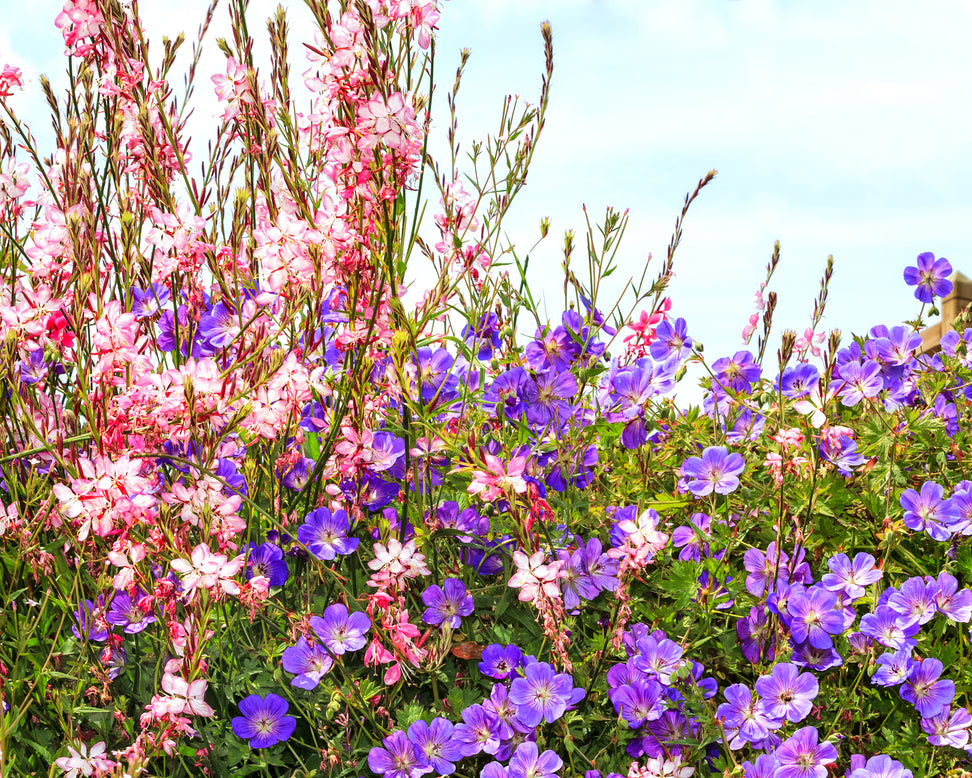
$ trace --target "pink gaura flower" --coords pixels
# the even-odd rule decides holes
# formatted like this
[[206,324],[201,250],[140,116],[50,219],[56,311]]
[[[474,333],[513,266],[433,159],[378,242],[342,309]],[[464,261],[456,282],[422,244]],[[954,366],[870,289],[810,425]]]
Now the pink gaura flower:
[[621,545],[608,551],[608,556],[621,560],[621,573],[628,569],[640,569],[651,562],[655,554],[663,548],[668,540],[668,535],[657,530],[659,516],[654,510],[648,509],[640,515],[636,521],[628,519],[618,522],[617,529],[625,535]]
[[186,598],[191,600],[197,588],[208,589],[217,588],[225,594],[236,595],[240,592],[239,584],[233,579],[243,567],[245,555],[240,555],[231,560],[222,554],[213,554],[205,543],[199,543],[192,552],[190,560],[178,558],[171,561],[171,568],[183,576],[182,581]]
[[468,487],[468,492],[472,494],[479,494],[481,499],[490,502],[507,495],[510,490],[518,494],[526,492],[527,487],[523,474],[527,461],[525,456],[513,457],[505,467],[502,460],[486,452],[485,457],[487,471],[474,471],[472,475],[472,481]]
[[557,561],[549,563],[545,563],[545,555],[544,551],[538,551],[529,557],[522,551],[514,551],[513,557],[517,570],[508,582],[508,586],[519,589],[518,599],[523,602],[531,602],[535,600],[540,590],[551,599],[559,599],[561,595],[558,581],[561,575],[563,562]]
[[425,556],[417,551],[415,540],[410,540],[403,545],[397,538],[391,538],[386,546],[379,543],[374,544],[375,559],[368,562],[368,567],[394,578],[410,578],[431,575],[425,563]]

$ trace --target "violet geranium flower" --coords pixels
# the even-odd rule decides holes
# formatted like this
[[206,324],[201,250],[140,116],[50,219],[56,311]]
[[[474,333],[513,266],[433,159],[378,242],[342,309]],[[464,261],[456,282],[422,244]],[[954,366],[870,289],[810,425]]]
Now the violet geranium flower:
[[396,730],[382,740],[383,747],[373,747],[368,756],[368,764],[373,773],[382,775],[386,778],[411,778],[431,771],[431,766],[423,769],[420,765],[415,747],[408,739],[405,732],[401,730]]
[[818,680],[810,673],[800,673],[797,667],[790,663],[782,663],[774,666],[771,675],[762,676],[755,681],[755,691],[766,702],[768,713],[775,718],[783,718],[791,722],[800,722],[811,712],[812,704],[819,690]]
[[302,635],[295,645],[285,649],[282,656],[282,667],[286,671],[297,675],[291,682],[292,686],[309,690],[317,687],[321,678],[333,667],[333,658],[322,645],[312,645]]
[[717,718],[722,719],[731,750],[739,750],[747,743],[758,743],[768,737],[770,732],[782,727],[782,720],[770,714],[768,705],[758,697],[754,698],[750,689],[743,684],[732,684],[723,691],[726,701],[718,706],[716,713]]
[[448,578],[444,582],[442,587],[432,584],[422,593],[422,600],[427,608],[421,619],[426,623],[443,627],[448,626],[456,630],[460,625],[461,617],[472,615],[474,608],[473,596],[467,593],[465,586],[460,579]]
[[791,617],[790,628],[793,639],[797,643],[808,641],[812,647],[820,649],[830,648],[834,644],[831,636],[843,632],[844,620],[842,613],[837,608],[837,599],[833,593],[822,588],[813,588],[805,594],[798,594],[791,598],[788,605],[788,612]]
[[882,570],[875,568],[875,559],[872,555],[862,552],[855,555],[853,562],[843,553],[837,554],[830,558],[827,562],[831,572],[822,576],[821,581],[825,588],[834,592],[843,591],[852,602],[866,595],[865,587],[879,580],[882,576]]
[[319,508],[306,515],[304,523],[297,529],[297,538],[316,558],[324,560],[334,560],[337,554],[344,555],[352,554],[357,548],[360,541],[356,538],[348,538],[349,524],[345,510],[338,510],[333,513],[325,508]]
[[939,660],[931,658],[918,661],[912,660],[908,681],[900,688],[900,694],[903,699],[913,704],[922,718],[932,718],[947,712],[955,694],[955,684],[950,680],[939,680],[944,667]]
[[276,587],[281,586],[287,581],[289,571],[281,547],[271,543],[263,543],[258,546],[250,542],[247,563],[246,576],[247,580],[257,577],[267,577],[270,586]]
[[903,275],[905,282],[910,286],[916,286],[915,297],[923,303],[931,303],[935,296],[944,298],[952,291],[953,285],[948,278],[952,272],[952,268],[948,260],[944,258],[936,259],[933,253],[925,252],[917,256],[916,266],[910,266],[905,268]]
[[241,701],[238,706],[242,716],[232,718],[231,725],[234,733],[241,739],[248,740],[251,748],[266,748],[289,739],[296,727],[296,718],[286,715],[289,708],[287,701],[275,693],[269,693],[264,697],[253,694]]
[[518,745],[508,765],[508,772],[509,778],[556,778],[556,772],[564,765],[562,760],[554,751],[546,750],[541,754],[535,742],[525,741]]
[[914,489],[905,489],[900,498],[900,503],[904,511],[903,522],[911,530],[927,532],[934,540],[941,541],[947,540],[951,535],[948,525],[952,523],[956,512],[951,501],[944,499],[944,488],[933,481],[927,481],[922,485],[920,494]]
[[816,727],[806,727],[799,730],[778,747],[774,755],[779,765],[775,774],[776,778],[825,778],[827,774],[827,765],[837,760],[837,748],[827,741],[818,743],[819,735]]
[[309,619],[309,625],[328,649],[334,654],[340,655],[345,653],[359,650],[365,646],[366,642],[365,634],[370,630],[371,622],[367,615],[363,612],[358,611],[350,614],[344,604],[336,603],[326,608],[322,617],[314,616]]
[[498,680],[505,680],[523,662],[523,651],[515,645],[503,645],[494,643],[487,646],[484,650],[479,663],[479,670],[485,675]]
[[544,720],[550,723],[560,718],[566,710],[570,699],[573,684],[572,677],[565,673],[557,674],[551,664],[544,662],[537,662],[526,667],[524,678],[514,678],[510,688],[509,698],[517,707],[517,719],[528,727],[536,727]]
[[691,457],[682,464],[680,473],[685,483],[685,488],[697,497],[704,497],[714,491],[719,494],[728,494],[736,490],[740,484],[739,477],[745,467],[743,457],[737,453],[729,454],[726,447],[707,447],[700,457]]
[[417,720],[408,727],[408,739],[413,745],[418,761],[422,768],[429,767],[439,776],[449,775],[456,770],[455,763],[463,757],[461,743],[453,738],[454,724],[443,717],[437,717],[429,724],[422,720]]

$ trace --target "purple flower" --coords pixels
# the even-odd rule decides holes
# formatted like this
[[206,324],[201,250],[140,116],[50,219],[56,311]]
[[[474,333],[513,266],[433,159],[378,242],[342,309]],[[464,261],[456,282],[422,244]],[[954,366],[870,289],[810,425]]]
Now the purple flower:
[[808,643],[795,645],[791,659],[793,664],[821,672],[830,668],[840,666],[843,662],[842,658],[833,647],[821,649],[814,647]]
[[828,559],[828,566],[831,572],[822,576],[821,581],[825,588],[834,592],[843,591],[852,602],[865,595],[865,587],[881,579],[882,571],[874,567],[876,559],[871,555],[863,552],[857,554],[852,563],[846,554],[838,554]]
[[557,674],[551,664],[544,662],[537,662],[526,667],[524,677],[513,679],[508,697],[517,707],[517,717],[525,725],[535,727],[545,720],[550,723],[560,718],[566,710],[572,692],[572,677],[565,673]]
[[145,629],[148,625],[157,621],[157,617],[150,608],[143,608],[147,595],[142,589],[136,589],[134,599],[125,591],[116,591],[105,618],[108,623],[124,627],[124,631],[128,634],[136,634]]
[[969,728],[972,723],[972,718],[966,708],[958,708],[950,714],[946,711],[934,717],[921,719],[922,728],[928,735],[928,739],[931,744],[937,746],[949,745],[955,748],[965,748],[969,741]]
[[502,342],[500,336],[500,323],[496,312],[487,312],[481,316],[475,328],[468,324],[464,326],[461,336],[466,344],[471,346],[476,351],[477,357],[481,360],[488,360],[492,357],[493,349],[501,348]]
[[947,711],[955,692],[954,681],[939,679],[944,667],[939,660],[932,658],[922,660],[912,661],[908,680],[900,689],[901,698],[912,703],[923,718],[931,718]]
[[815,366],[809,363],[801,363],[785,369],[780,379],[780,389],[783,395],[792,399],[799,399],[810,394],[814,387],[818,386],[819,378],[819,371]]
[[448,775],[456,770],[455,762],[462,758],[462,744],[453,738],[454,725],[445,718],[437,717],[429,724],[422,720],[417,720],[408,727],[408,740],[412,743],[420,767],[428,767],[438,775]]
[[755,691],[767,703],[768,713],[775,718],[784,718],[790,722],[799,722],[809,714],[812,707],[812,701],[816,698],[819,688],[816,678],[810,673],[800,673],[795,665],[788,663],[774,665],[771,675],[762,676],[755,681]]
[[460,626],[462,616],[468,616],[473,613],[474,607],[473,596],[467,593],[465,585],[459,579],[449,578],[444,581],[443,588],[433,584],[426,588],[422,595],[422,600],[427,608],[421,619],[428,624],[446,626],[456,629]]
[[44,360],[44,353],[42,348],[31,351],[27,361],[20,360],[20,378],[23,384],[35,384],[42,380],[47,375],[48,367]]
[[[898,762],[883,754],[879,754],[869,758],[864,766],[854,767],[853,756],[851,765],[852,769],[846,778],[913,778],[913,773]],[[864,757],[859,757],[862,763]]]
[[358,611],[350,614],[344,604],[336,603],[326,608],[322,617],[314,616],[309,619],[310,626],[328,649],[334,654],[339,655],[349,652],[359,650],[365,646],[366,642],[365,634],[370,630],[371,622],[365,613]]
[[851,477],[854,468],[863,464],[867,461],[865,457],[857,451],[857,443],[849,437],[841,437],[837,443],[825,438],[820,445],[820,451],[822,456],[836,467],[839,473],[845,477]]
[[481,704],[474,704],[465,708],[462,712],[463,723],[456,725],[454,732],[454,738],[460,743],[463,756],[473,756],[482,752],[489,754],[495,754],[500,746],[500,740],[496,717],[484,709]]
[[945,297],[950,293],[953,287],[952,283],[948,278],[952,272],[952,268],[948,260],[944,258],[936,259],[933,253],[925,252],[917,256],[916,266],[910,266],[905,268],[903,276],[907,285],[916,286],[915,297],[923,303],[931,303],[934,296]]
[[682,549],[679,554],[679,561],[700,561],[703,551],[708,556],[709,548],[708,542],[703,540],[711,537],[711,520],[709,516],[703,513],[694,513],[691,518],[691,526],[680,526],[673,530],[672,537],[672,543],[674,547]]
[[654,758],[685,753],[691,747],[685,742],[692,739],[696,734],[697,729],[694,724],[688,721],[684,714],[676,710],[668,710],[658,719],[648,723],[643,737],[640,744],[641,748],[638,755],[642,753]]
[[939,590],[935,597],[935,603],[938,611],[953,621],[967,623],[972,619],[972,593],[967,589],[958,590],[957,580],[947,572],[941,572],[937,581]]
[[735,750],[741,749],[746,743],[757,743],[768,737],[772,731],[782,727],[782,720],[770,714],[768,705],[758,697],[754,698],[750,689],[742,684],[732,684],[723,691],[727,701],[719,705],[715,716],[722,719],[729,742],[730,749]]
[[104,614],[103,597],[99,596],[96,604],[86,598],[74,613],[76,625],[72,624],[72,632],[77,639],[97,642],[102,642],[108,639],[109,632]]
[[525,386],[524,393],[527,421],[533,424],[545,425],[553,420],[561,423],[573,414],[574,408],[565,400],[576,395],[578,391],[577,381],[570,372],[557,373],[550,370],[538,374]]
[[617,687],[609,691],[609,696],[618,714],[629,723],[630,728],[637,729],[645,723],[659,718],[663,712],[662,702],[663,688],[656,680],[650,679],[646,681],[640,679],[625,685]]
[[581,553],[581,568],[584,574],[577,580],[577,589],[581,596],[587,599],[594,599],[600,591],[615,591],[620,583],[617,577],[619,568],[619,560],[611,557],[603,550],[601,541],[596,538],[588,539],[587,544],[579,549]]
[[388,778],[412,778],[431,771],[432,767],[421,767],[415,748],[402,730],[396,730],[382,740],[384,748],[375,746],[369,753],[368,758],[369,767],[375,774],[380,774]]
[[884,387],[884,381],[881,375],[881,367],[879,363],[869,359],[864,365],[857,362],[849,362],[840,367],[839,397],[842,405],[849,407],[854,407],[864,399],[876,397]]
[[894,652],[886,652],[877,658],[878,669],[871,678],[871,683],[885,687],[895,686],[903,682],[908,676],[910,669],[911,647]]
[[927,585],[923,578],[916,576],[905,581],[898,591],[891,593],[886,604],[899,615],[897,622],[902,629],[906,629],[914,625],[924,625],[932,619],[936,612],[936,598],[940,590],[938,583],[931,579],[931,583]]
[[324,560],[333,560],[338,554],[343,555],[352,554],[357,548],[360,541],[356,538],[348,538],[349,524],[345,510],[338,510],[333,513],[325,508],[319,508],[306,515],[304,524],[297,529],[297,538],[316,558]]
[[777,748],[774,755],[779,765],[774,778],[825,778],[827,774],[826,765],[836,761],[838,750],[829,742],[818,743],[819,735],[815,727],[806,727],[799,730]]
[[755,764],[745,760],[742,766],[744,778],[774,778],[778,765],[775,757],[771,754],[762,754],[757,757]]
[[170,302],[170,293],[162,284],[154,283],[146,289],[133,289],[133,298],[131,311],[138,320],[154,315]]
[[782,572],[781,579],[786,580],[787,576],[789,558],[784,551],[777,560],[777,545],[774,540],[769,545],[765,554],[759,548],[753,548],[746,551],[744,555],[744,567],[750,573],[746,580],[746,588],[754,597],[761,597],[767,588],[773,588],[777,575]]
[[516,728],[526,730],[530,728],[522,726],[516,719],[516,707],[509,701],[507,687],[501,683],[493,684],[490,697],[484,700],[482,704],[485,711],[495,717],[497,732],[501,740],[506,741],[514,736]]
[[552,778],[563,765],[562,759],[553,751],[545,750],[541,755],[535,742],[526,741],[518,745],[508,765],[508,772],[509,778]]
[[300,491],[308,482],[315,465],[315,460],[306,457],[303,457],[290,466],[281,478],[281,482],[283,486],[294,491]]
[[212,346],[216,348],[223,348],[228,346],[239,336],[243,320],[237,312],[229,307],[223,302],[219,302],[212,309],[201,316],[198,326],[198,335]]
[[763,660],[772,661],[775,657],[775,651],[776,639],[771,627],[765,608],[755,606],[750,609],[750,613],[736,622],[737,637],[740,641],[742,654],[749,662],[756,664]]
[[921,335],[913,329],[900,325],[891,328],[887,336],[879,336],[867,342],[868,354],[874,356],[886,363],[895,366],[905,365],[912,360],[913,352],[922,345]]
[[879,605],[873,613],[864,615],[861,620],[860,627],[861,632],[875,640],[882,645],[895,651],[915,645],[912,636],[917,633],[919,626],[916,622],[908,629],[903,628],[899,623],[900,614],[888,605]]
[[296,727],[296,718],[286,715],[289,708],[287,701],[275,693],[268,693],[265,698],[253,693],[238,704],[242,716],[233,718],[231,724],[234,733],[241,739],[248,740],[251,748],[266,748],[289,739]]
[[703,497],[714,491],[719,494],[729,494],[739,487],[739,476],[745,468],[745,463],[741,455],[737,453],[729,454],[725,447],[708,447],[703,452],[701,457],[691,457],[682,464],[680,474],[685,483],[685,487],[697,497]]
[[677,318],[674,325],[667,319],[658,325],[655,332],[656,338],[649,347],[649,352],[652,358],[658,361],[663,362],[673,359],[683,360],[692,355],[693,341],[687,334],[687,326],[684,318]]
[[791,617],[790,628],[794,641],[798,643],[809,642],[812,647],[820,649],[830,648],[833,644],[832,635],[840,634],[844,628],[844,619],[841,613],[836,610],[837,600],[833,593],[821,588],[813,588],[805,594],[797,594],[790,599],[787,609]]
[[662,684],[668,685],[671,681],[671,677],[682,663],[683,650],[676,642],[664,637],[664,633],[656,633],[639,638],[636,643],[638,652],[634,658],[634,665],[644,673],[650,676],[656,676]]
[[954,533],[960,533],[964,535],[972,534],[972,482],[963,481],[956,485],[952,498],[954,513],[952,517],[952,523],[949,529]]
[[752,384],[759,380],[761,373],[761,368],[753,361],[753,357],[750,352],[743,350],[736,353],[731,359],[724,357],[717,360],[713,363],[712,368],[715,375],[715,383],[722,388],[729,388],[736,392],[749,392]]
[[524,357],[530,368],[536,371],[547,370],[552,367],[558,372],[566,371],[571,363],[579,356],[580,348],[568,331],[562,324],[553,329],[547,327],[545,331],[537,330],[536,339],[527,344],[524,350]]
[[916,531],[925,531],[935,540],[942,541],[950,538],[951,532],[947,525],[951,524],[955,517],[954,503],[944,499],[944,490],[942,486],[932,481],[927,481],[922,485],[920,494],[913,489],[904,490],[900,498],[900,504],[905,510],[903,519],[906,526]]
[[263,543],[258,546],[250,542],[246,576],[247,580],[257,577],[268,577],[270,586],[281,586],[286,582],[289,572],[282,550],[279,546],[271,543]]
[[295,645],[285,649],[282,655],[282,666],[285,671],[297,674],[291,682],[292,686],[309,690],[317,687],[321,678],[330,670],[333,664],[333,657],[320,645],[312,645],[302,635]]
[[523,652],[515,645],[504,646],[496,643],[487,646],[484,650],[479,663],[479,669],[484,675],[499,680],[506,679],[523,662]]
[[393,467],[405,456],[405,441],[387,431],[379,431],[374,433],[371,448],[371,461],[368,465],[368,469],[373,472],[382,472]]

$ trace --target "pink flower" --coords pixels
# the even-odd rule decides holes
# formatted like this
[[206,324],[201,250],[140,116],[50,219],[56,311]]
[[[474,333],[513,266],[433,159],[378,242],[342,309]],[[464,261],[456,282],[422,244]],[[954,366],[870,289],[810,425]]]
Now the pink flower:
[[559,599],[561,595],[558,582],[564,562],[558,561],[546,564],[544,551],[539,551],[528,557],[523,551],[515,551],[513,555],[517,570],[508,582],[508,586],[519,589],[518,599],[523,602],[531,602],[535,600],[540,590],[551,599]]
[[0,73],[0,99],[7,97],[11,94],[11,87],[22,87],[22,73],[20,69],[9,65],[4,65]]
[[509,489],[518,494],[524,493],[527,489],[526,482],[522,476],[526,466],[526,456],[513,457],[505,468],[503,462],[493,455],[486,453],[485,458],[487,471],[474,471],[472,475],[472,481],[468,487],[468,492],[472,494],[479,494],[484,501],[491,502],[506,495]]
[[65,778],[77,778],[77,776],[92,776],[96,773],[101,774],[115,768],[115,762],[105,757],[106,747],[104,742],[98,742],[88,751],[84,743],[79,743],[77,751],[71,746],[66,746],[70,756],[58,758],[54,763],[65,772]]
[[55,26],[62,31],[67,53],[83,54],[90,46],[77,46],[78,41],[83,38],[97,36],[105,20],[98,9],[96,0],[66,0],[62,12],[55,18]]
[[371,560],[368,565],[372,570],[379,571],[392,578],[411,578],[430,575],[430,570],[426,567],[424,555],[417,552],[414,539],[402,544],[395,538],[391,538],[386,546],[379,543],[374,544],[375,559]]
[[185,713],[191,715],[197,715],[208,717],[214,714],[213,708],[204,700],[207,684],[206,679],[198,679],[190,683],[177,675],[166,673],[162,677],[161,687],[168,695],[168,709],[171,714],[176,715]]
[[824,341],[826,336],[823,332],[815,334],[813,328],[807,328],[802,336],[798,337],[795,342],[794,347],[800,360],[804,358],[808,349],[814,357],[818,357],[822,354],[819,347]]
[[626,519],[618,522],[617,529],[626,535],[624,541],[620,547],[609,550],[608,555],[622,560],[622,572],[628,568],[640,569],[646,565],[653,559],[654,555],[664,547],[668,539],[668,535],[657,530],[658,516],[654,510],[648,509],[641,514],[636,521]]
[[240,587],[233,577],[239,573],[244,563],[244,555],[240,555],[229,561],[225,555],[212,553],[206,544],[200,542],[191,553],[191,561],[179,558],[172,561],[171,566],[174,571],[183,575],[182,581],[187,599],[191,599],[197,588],[208,589],[218,587],[224,593],[231,595],[239,595]]

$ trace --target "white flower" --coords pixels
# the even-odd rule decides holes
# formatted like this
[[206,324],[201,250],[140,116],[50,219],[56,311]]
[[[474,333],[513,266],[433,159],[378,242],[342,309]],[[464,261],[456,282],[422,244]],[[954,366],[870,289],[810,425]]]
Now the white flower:
[[561,576],[562,562],[558,561],[546,564],[544,551],[539,551],[528,557],[523,551],[515,551],[513,557],[517,567],[517,572],[511,577],[508,586],[520,589],[518,599],[523,602],[533,602],[541,589],[548,597],[557,598],[561,596],[558,581]]
[[171,562],[172,569],[184,576],[182,580],[187,598],[191,597],[196,588],[210,589],[218,585],[225,594],[236,595],[240,592],[239,584],[232,578],[241,570],[245,558],[241,555],[229,561],[225,555],[212,553],[206,544],[200,542],[191,553],[191,562],[179,557]]
[[198,679],[189,684],[180,676],[169,674],[164,674],[161,684],[163,690],[171,696],[168,701],[169,711],[174,714],[179,714],[183,713],[207,717],[213,715],[214,711],[204,700],[207,683],[206,679]]
[[69,756],[60,758],[55,761],[56,766],[64,770],[67,778],[77,778],[77,776],[92,776],[95,770],[106,771],[115,768],[115,763],[111,760],[104,757],[106,748],[104,741],[93,745],[89,753],[84,744],[79,744],[78,750],[68,745]]

